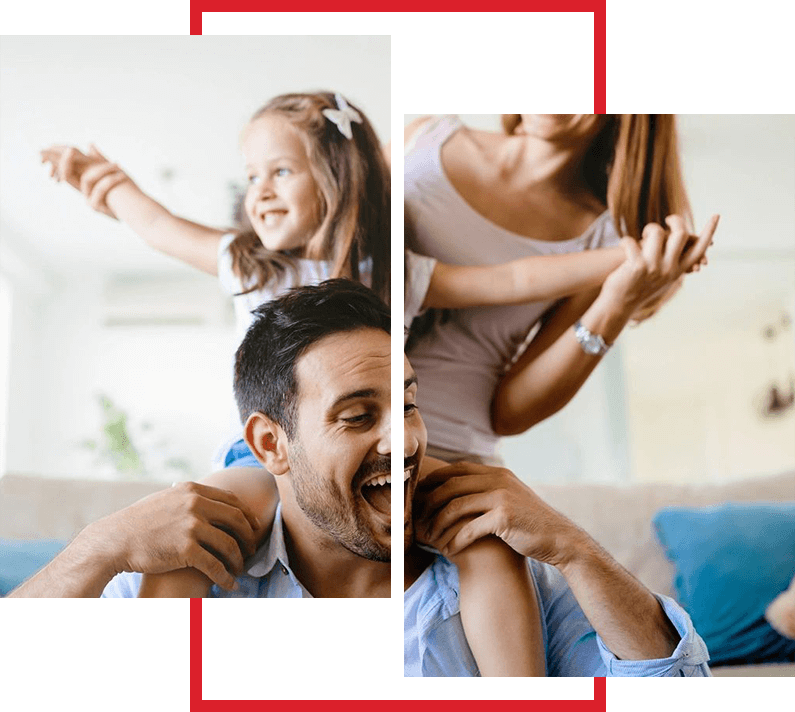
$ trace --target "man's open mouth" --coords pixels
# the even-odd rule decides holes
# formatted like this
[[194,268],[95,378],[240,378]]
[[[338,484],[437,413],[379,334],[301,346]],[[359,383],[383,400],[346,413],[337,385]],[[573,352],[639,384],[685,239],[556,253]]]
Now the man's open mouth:
[[379,473],[374,475],[362,485],[361,492],[366,502],[380,513],[389,516],[391,512],[391,473]]
[[[379,512],[388,516],[392,516],[392,473],[378,475],[372,478],[362,486],[362,496],[367,503],[374,509]],[[410,469],[403,473],[404,479],[403,486],[404,498],[408,482]]]

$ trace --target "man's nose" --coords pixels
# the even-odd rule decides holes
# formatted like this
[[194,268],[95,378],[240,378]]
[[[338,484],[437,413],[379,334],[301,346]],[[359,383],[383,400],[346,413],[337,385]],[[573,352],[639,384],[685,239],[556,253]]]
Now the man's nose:
[[408,426],[408,424],[404,424],[404,459],[414,456],[417,452],[419,448],[419,441],[417,428]]
[[382,455],[392,455],[392,418],[388,416],[384,419],[378,434],[378,452]]

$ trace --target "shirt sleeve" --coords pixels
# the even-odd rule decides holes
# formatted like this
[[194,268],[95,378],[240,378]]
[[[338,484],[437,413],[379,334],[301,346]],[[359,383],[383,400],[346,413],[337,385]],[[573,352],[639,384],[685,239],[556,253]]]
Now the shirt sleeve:
[[431,257],[417,254],[409,250],[405,250],[405,266],[406,274],[404,308],[404,327],[409,328],[413,319],[422,312],[422,305],[426,296],[437,260]]
[[664,677],[683,676],[706,677],[711,675],[707,664],[709,657],[705,643],[696,632],[687,613],[671,599],[663,596],[656,595],[669,619],[679,633],[681,640],[669,658],[648,660],[619,660],[607,647],[592,627],[561,574],[553,567],[531,562],[540,600],[543,604],[547,643],[547,665],[550,676],[585,676]]
[[682,676],[687,677],[707,677],[711,676],[707,663],[709,659],[707,647],[703,640],[697,633],[688,614],[673,600],[664,596],[655,594],[669,619],[680,635],[680,641],[670,658],[637,661],[621,660],[617,659],[597,635],[597,640],[602,659],[611,676],[658,677]]
[[125,572],[117,575],[109,582],[101,594],[101,598],[137,598],[142,578],[142,574]]

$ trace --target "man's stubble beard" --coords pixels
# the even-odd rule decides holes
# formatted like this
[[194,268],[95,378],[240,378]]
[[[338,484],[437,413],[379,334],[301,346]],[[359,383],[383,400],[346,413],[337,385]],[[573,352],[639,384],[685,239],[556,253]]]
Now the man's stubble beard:
[[324,533],[352,553],[372,561],[390,562],[392,558],[391,546],[383,546],[371,537],[370,520],[362,516],[362,508],[369,505],[362,502],[360,507],[353,507],[349,504],[351,500],[347,493],[343,493],[335,481],[326,479],[313,468],[300,441],[296,440],[289,443],[290,449],[290,481],[296,503],[308,520]]

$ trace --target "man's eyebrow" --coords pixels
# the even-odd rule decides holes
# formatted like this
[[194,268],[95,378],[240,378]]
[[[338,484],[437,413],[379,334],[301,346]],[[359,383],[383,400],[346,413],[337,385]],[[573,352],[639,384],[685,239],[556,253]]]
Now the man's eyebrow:
[[418,383],[418,379],[416,374],[412,372],[412,375],[405,379],[404,384],[404,390],[406,390],[412,385]]
[[[297,163],[298,159],[291,156],[276,156],[275,158],[271,158],[264,162],[267,163],[276,163],[276,161],[280,161],[285,158],[289,161],[293,161]],[[246,163],[246,168],[254,168],[254,166],[250,163]]]
[[334,409],[347,402],[353,400],[370,398],[374,398],[378,396],[378,391],[375,389],[369,388],[371,389],[361,389],[347,393],[335,399],[331,405],[330,409]]

